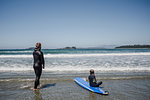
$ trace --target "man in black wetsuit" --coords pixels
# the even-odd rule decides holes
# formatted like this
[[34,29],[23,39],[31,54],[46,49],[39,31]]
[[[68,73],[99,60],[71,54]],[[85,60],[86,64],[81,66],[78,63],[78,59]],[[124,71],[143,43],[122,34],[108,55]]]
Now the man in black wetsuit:
[[34,50],[33,54],[34,62],[33,66],[35,73],[36,77],[34,85],[34,90],[37,90],[39,85],[40,85],[40,78],[42,71],[42,67],[44,70],[45,66],[45,63],[43,53],[41,50],[41,43],[36,43],[36,48]]
[[92,68],[90,71],[90,74],[88,78],[89,80],[90,86],[94,87],[98,87],[103,83],[101,81],[97,83],[96,76],[95,78],[94,70]]

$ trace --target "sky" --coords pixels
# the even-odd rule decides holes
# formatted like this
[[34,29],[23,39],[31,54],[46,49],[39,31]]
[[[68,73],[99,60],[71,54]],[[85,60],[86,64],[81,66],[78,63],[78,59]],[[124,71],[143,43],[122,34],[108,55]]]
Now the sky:
[[4,49],[8,48],[12,49],[34,47],[36,42],[40,42],[43,48],[60,48],[68,46],[85,47],[98,47],[108,45],[128,45],[141,44],[141,45],[145,44],[150,45],[150,0],[0,0],[0,49]]

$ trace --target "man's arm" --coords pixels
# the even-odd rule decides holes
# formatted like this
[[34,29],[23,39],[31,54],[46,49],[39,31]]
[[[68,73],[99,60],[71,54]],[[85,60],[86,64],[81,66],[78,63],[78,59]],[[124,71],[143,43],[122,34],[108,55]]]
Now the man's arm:
[[45,62],[43,53],[41,51],[41,59],[43,67],[44,70],[45,67]]

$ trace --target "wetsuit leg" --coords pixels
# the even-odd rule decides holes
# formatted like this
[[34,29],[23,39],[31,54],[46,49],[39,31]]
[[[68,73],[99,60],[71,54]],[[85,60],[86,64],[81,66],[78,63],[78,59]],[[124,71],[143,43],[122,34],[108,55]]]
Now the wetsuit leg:
[[101,81],[97,83],[96,86],[97,87],[99,87],[102,83],[102,81]]
[[42,72],[42,68],[40,67],[34,67],[35,74],[36,76],[34,85],[34,89],[37,89],[37,87],[40,83],[40,77]]

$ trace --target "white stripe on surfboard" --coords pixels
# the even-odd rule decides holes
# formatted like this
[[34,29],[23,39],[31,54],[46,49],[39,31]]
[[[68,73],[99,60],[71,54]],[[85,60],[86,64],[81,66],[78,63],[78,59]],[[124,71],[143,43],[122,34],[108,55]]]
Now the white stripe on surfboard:
[[81,84],[81,85],[85,87],[91,91],[94,92],[93,90],[86,86],[80,82],[76,80],[77,82]]

